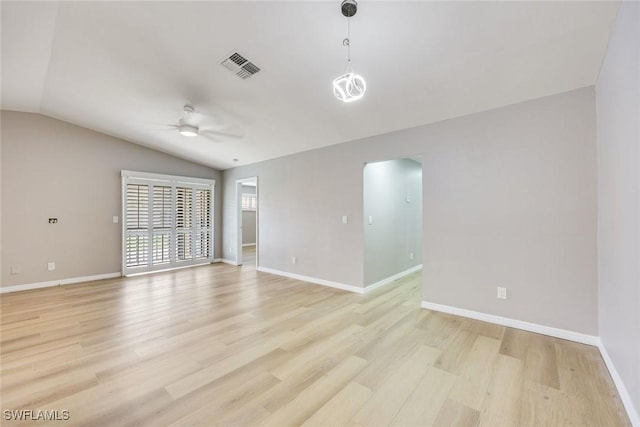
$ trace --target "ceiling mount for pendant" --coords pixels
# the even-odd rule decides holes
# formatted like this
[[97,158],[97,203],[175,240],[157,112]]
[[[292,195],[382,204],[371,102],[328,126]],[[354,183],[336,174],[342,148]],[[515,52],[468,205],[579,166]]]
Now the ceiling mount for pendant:
[[366,91],[366,83],[363,77],[353,72],[351,68],[351,58],[350,51],[351,47],[350,32],[350,18],[354,16],[357,12],[357,0],[343,0],[341,4],[341,11],[343,16],[347,17],[348,29],[347,34],[347,38],[343,39],[343,46],[347,47],[347,72],[333,80],[333,92],[337,99],[346,103],[361,99]]
[[341,5],[341,9],[342,13],[345,17],[349,18],[355,15],[357,11],[357,1],[355,0],[343,0]]

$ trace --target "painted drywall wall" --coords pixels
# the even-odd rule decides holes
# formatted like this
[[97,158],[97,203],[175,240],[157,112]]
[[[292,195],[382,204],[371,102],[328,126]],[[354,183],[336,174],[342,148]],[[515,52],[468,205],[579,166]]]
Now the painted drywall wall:
[[421,264],[422,239],[422,167],[418,162],[408,159],[398,159],[367,164],[364,168],[363,214],[364,212],[364,284],[367,286],[383,280]]
[[640,406],[640,160],[640,2],[622,2],[596,88],[598,135],[598,248],[599,314],[600,336],[603,344],[632,399],[637,417]]
[[[364,163],[423,155],[423,300],[439,303],[593,335],[597,333],[596,210],[596,140],[594,87],[569,92],[429,125],[376,136],[224,171],[224,257],[233,257],[235,253],[235,236],[234,180],[258,175],[260,184],[260,207],[259,230],[261,266],[273,269],[355,286],[363,287],[363,169]],[[507,286],[510,299],[496,299],[496,286]],[[349,215],[349,224],[341,222],[342,215]],[[292,264],[294,254],[299,262]]]
[[242,193],[245,194],[256,194],[256,187],[252,185],[248,185],[242,184]]
[[242,215],[242,227],[243,232],[242,241],[243,245],[246,244],[256,244],[256,211],[247,210],[243,210]]
[[[121,272],[121,224],[112,223],[112,216],[121,216],[121,188],[120,173],[121,169],[216,179],[216,193],[214,209],[216,256],[220,253],[221,231],[219,226],[221,222],[221,175],[218,171],[96,132],[37,114],[2,111],[2,248],[2,287]],[[49,272],[46,267],[49,261],[56,262],[56,270]],[[48,223],[48,217],[57,217],[59,222],[54,225]],[[18,273],[11,275],[11,267]]]
[[[594,91],[591,87],[443,123],[430,134],[423,151],[424,220],[423,231],[423,297],[425,301],[447,305],[597,336],[596,201],[596,140]],[[496,299],[497,286],[507,288],[508,300]]]
[[[242,244],[256,244],[256,212],[249,210],[243,210],[242,215]],[[242,184],[242,194],[256,194],[256,186],[246,185]]]

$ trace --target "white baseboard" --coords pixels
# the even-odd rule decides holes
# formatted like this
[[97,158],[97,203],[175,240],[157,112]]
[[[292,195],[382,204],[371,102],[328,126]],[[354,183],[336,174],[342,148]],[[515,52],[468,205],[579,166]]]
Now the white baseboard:
[[364,288],[351,285],[344,284],[323,279],[316,278],[283,271],[273,269],[264,267],[258,267],[257,270],[263,272],[286,277],[294,279],[330,287],[348,291],[360,294],[364,294]]
[[209,262],[197,263],[184,265],[162,269],[147,271],[145,271],[129,274],[124,275],[124,277],[134,277],[160,273],[173,271],[209,265],[215,262],[215,260]]
[[248,243],[242,244],[242,247],[255,246],[256,246],[256,245],[255,241],[254,243]]
[[401,272],[377,282],[367,286],[364,289],[364,293],[369,292],[382,286],[397,280],[403,277],[418,271],[422,269],[423,265],[421,264]]
[[474,311],[430,302],[422,301],[421,307],[428,309],[443,312],[501,325],[529,331],[598,347],[602,356],[606,366],[610,373],[633,427],[640,427],[640,416],[629,393],[616,369],[614,364],[602,342],[600,337],[575,332],[528,322]]
[[598,346],[599,341],[599,337],[576,332],[508,318],[460,308],[446,305],[422,301],[422,308],[438,311],[470,318],[496,324],[515,328],[568,340],[590,345]]
[[229,264],[234,266],[238,266],[239,265],[235,260],[225,259],[223,258],[222,260],[221,258],[219,262],[226,263],[224,264]]
[[10,286],[0,288],[0,293],[6,293],[22,291],[42,288],[66,285],[99,280],[122,277],[121,271],[114,273],[110,273],[88,276],[54,280],[50,281],[27,284]]
[[387,278],[368,286],[365,288],[360,287],[327,280],[293,273],[273,269],[264,267],[258,267],[257,270],[263,272],[282,276],[308,282],[321,285],[361,294],[367,293],[388,283],[392,282],[421,269],[422,269],[422,263],[421,265],[414,267]]
[[214,258],[212,261],[212,263],[221,263],[223,259],[221,258]]
[[626,387],[616,369],[614,364],[600,338],[598,341],[598,347],[605,363],[609,371],[628,415],[633,427],[640,427],[640,416]]

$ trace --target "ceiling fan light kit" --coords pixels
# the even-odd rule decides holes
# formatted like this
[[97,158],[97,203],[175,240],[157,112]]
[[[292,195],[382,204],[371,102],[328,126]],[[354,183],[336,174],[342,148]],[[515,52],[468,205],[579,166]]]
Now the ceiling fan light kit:
[[348,54],[347,59],[347,72],[337,77],[333,81],[333,92],[335,97],[339,100],[346,103],[355,101],[362,98],[366,91],[366,83],[363,77],[353,72],[351,68],[350,45],[350,18],[356,14],[357,10],[357,0],[343,0],[341,4],[341,13],[347,18],[348,24],[348,32],[347,37],[343,41],[343,46],[347,47]]
[[189,137],[193,137],[197,136],[199,132],[199,128],[197,126],[193,126],[188,124],[181,124],[178,126],[178,130],[181,135]]
[[199,132],[199,127],[196,125],[190,124],[191,115],[195,112],[195,108],[191,104],[186,104],[183,108],[183,118],[179,120],[177,127],[178,131],[181,135],[189,137],[193,137],[198,136]]

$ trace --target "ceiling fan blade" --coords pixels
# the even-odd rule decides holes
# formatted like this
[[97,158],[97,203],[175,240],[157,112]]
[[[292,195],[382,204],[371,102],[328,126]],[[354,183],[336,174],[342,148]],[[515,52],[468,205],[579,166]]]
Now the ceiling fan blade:
[[150,123],[144,123],[145,127],[151,130],[175,130],[178,128],[178,124],[174,123],[164,123],[152,122]]
[[212,136],[224,139],[241,139],[245,136],[244,135],[227,132],[214,130],[210,129],[201,129],[200,134],[207,136]]
[[224,139],[217,135],[204,132],[200,131],[202,132],[199,132],[198,136],[216,143],[220,143],[224,142]]

